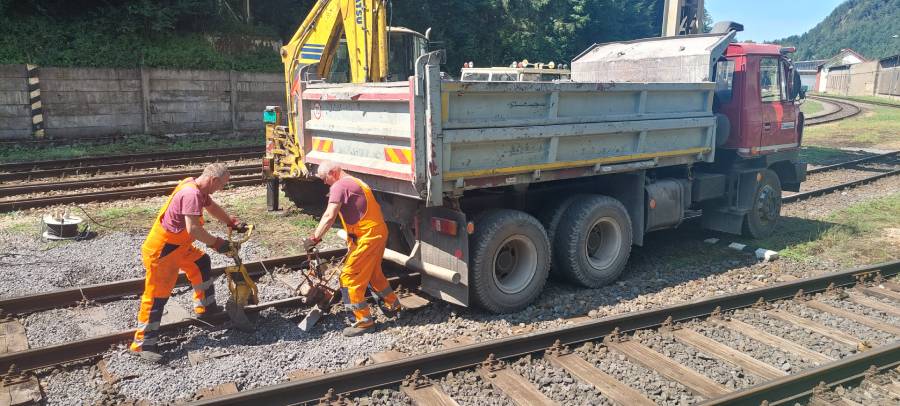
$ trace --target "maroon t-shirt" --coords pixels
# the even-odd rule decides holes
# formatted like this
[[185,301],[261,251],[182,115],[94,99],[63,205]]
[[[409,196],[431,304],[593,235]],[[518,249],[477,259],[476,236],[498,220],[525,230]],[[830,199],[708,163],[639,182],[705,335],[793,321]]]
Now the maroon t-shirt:
[[204,207],[208,207],[213,201],[209,195],[202,192],[197,187],[185,186],[175,194],[163,216],[161,222],[163,228],[170,232],[176,233],[180,232],[186,228],[185,215],[193,215],[198,216],[202,215]]
[[340,204],[340,213],[347,225],[351,225],[355,224],[365,215],[367,208],[367,203],[364,191],[354,178],[348,177],[344,177],[330,186],[328,202]]

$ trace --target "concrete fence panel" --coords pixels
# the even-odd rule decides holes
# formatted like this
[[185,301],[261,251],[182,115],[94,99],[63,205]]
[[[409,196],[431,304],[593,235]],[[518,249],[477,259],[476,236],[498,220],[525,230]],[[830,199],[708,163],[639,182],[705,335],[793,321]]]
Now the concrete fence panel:
[[31,133],[31,124],[29,96],[27,86],[27,71],[24,65],[0,65],[0,137],[7,138],[29,137]]
[[[172,134],[222,132],[263,133],[261,117],[265,106],[283,104],[284,94],[283,74],[276,74],[217,71],[150,69],[44,68],[39,69],[41,95],[46,136],[55,137],[78,137],[119,134]],[[33,131],[28,89],[28,73],[24,65],[0,65],[0,138],[24,138],[32,136]]]

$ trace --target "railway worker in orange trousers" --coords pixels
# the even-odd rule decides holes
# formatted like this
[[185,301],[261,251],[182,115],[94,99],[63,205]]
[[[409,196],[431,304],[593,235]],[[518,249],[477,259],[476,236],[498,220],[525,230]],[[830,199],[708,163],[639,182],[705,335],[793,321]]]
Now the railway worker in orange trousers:
[[141,248],[142,260],[146,272],[145,287],[141,300],[138,316],[138,326],[130,350],[149,362],[160,362],[162,358],[157,348],[159,329],[165,305],[177,281],[179,270],[183,271],[193,287],[193,310],[200,318],[222,310],[215,300],[214,280],[211,276],[211,261],[209,256],[194,246],[193,241],[198,240],[223,255],[231,250],[230,244],[224,240],[213,236],[204,228],[203,209],[230,228],[240,232],[246,231],[246,225],[230,215],[210,198],[212,194],[222,189],[229,182],[229,174],[225,164],[215,163],[207,166],[198,178],[187,178],[178,184],[156,217],[153,225]]
[[340,277],[343,303],[355,315],[355,322],[343,331],[344,336],[350,337],[360,335],[374,330],[374,322],[366,297],[366,290],[370,285],[375,295],[383,300],[382,312],[388,317],[395,317],[401,309],[399,300],[380,268],[388,237],[388,229],[383,217],[380,206],[374,197],[370,187],[360,180],[345,173],[337,163],[326,161],[318,165],[317,176],[330,186],[327,208],[318,225],[311,236],[303,240],[304,248],[309,248],[317,244],[338,217],[347,233],[348,253]]

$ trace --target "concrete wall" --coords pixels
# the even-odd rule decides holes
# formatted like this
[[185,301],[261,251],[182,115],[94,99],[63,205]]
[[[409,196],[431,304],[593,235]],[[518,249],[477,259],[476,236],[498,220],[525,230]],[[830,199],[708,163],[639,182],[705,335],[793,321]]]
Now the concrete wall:
[[878,61],[872,61],[851,65],[850,68],[850,79],[848,85],[848,96],[870,96],[875,94],[875,87],[878,71]]
[[[46,135],[52,137],[76,137],[121,134],[171,134],[217,132],[260,132],[263,128],[261,117],[266,105],[282,105],[284,98],[283,75],[221,71],[137,69],[54,68],[43,67],[39,71],[41,95]],[[27,90],[27,72],[23,65],[0,65],[0,138],[31,137],[30,107]]]
[[31,121],[29,97],[27,87],[27,71],[24,65],[0,65],[0,137],[7,138],[31,134]]

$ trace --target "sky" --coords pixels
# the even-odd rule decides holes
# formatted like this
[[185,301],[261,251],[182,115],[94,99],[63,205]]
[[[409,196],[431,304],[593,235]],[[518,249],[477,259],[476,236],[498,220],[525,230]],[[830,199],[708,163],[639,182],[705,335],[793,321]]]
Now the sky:
[[793,35],[800,35],[814,27],[826,17],[840,4],[846,0],[755,0],[749,1],[727,0],[705,0],[705,7],[712,17],[714,22],[718,21],[729,20],[743,24],[746,30],[737,34],[737,39],[742,41],[751,40],[758,42],[774,40]]

